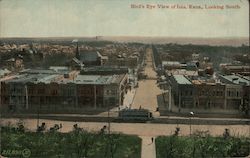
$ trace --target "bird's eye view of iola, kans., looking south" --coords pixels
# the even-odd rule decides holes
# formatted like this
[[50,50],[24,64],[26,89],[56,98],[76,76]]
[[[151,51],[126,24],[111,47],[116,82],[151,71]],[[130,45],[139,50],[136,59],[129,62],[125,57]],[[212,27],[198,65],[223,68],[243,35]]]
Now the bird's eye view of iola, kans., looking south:
[[250,158],[250,85],[249,0],[0,0],[0,158],[234,158]]

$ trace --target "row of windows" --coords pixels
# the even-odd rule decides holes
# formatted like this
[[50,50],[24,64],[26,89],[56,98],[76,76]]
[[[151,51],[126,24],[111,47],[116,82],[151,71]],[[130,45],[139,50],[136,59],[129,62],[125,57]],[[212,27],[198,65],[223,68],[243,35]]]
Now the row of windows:
[[[211,91],[213,92],[205,91],[200,91],[199,94],[201,97],[202,95],[206,96],[210,95],[211,96],[224,96],[223,91]],[[196,95],[192,92],[194,91],[190,91],[186,90],[188,91],[183,91],[181,92],[181,96],[189,96]]]
[[224,96],[223,91],[211,91],[213,92],[209,91],[211,92],[207,91],[202,91],[198,94],[202,95],[206,95],[215,96]]
[[227,91],[227,96],[230,97],[238,97],[242,95],[242,92],[236,91]]
[[109,95],[114,95],[118,92],[115,90],[106,90],[106,94]]
[[197,107],[203,108],[201,107],[206,108],[218,108],[223,109],[224,107],[224,103],[222,102],[215,102],[211,101],[203,102],[198,103],[200,102],[194,102],[194,105],[193,102],[182,101],[181,103],[181,107],[184,108],[192,108],[194,107],[199,108]]

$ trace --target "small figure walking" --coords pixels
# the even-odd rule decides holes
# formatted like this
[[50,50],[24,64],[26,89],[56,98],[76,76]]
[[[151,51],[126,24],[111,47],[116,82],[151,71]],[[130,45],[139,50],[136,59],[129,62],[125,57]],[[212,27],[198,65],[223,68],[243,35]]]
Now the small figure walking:
[[152,144],[154,142],[154,138],[152,136],[151,141],[152,139]]

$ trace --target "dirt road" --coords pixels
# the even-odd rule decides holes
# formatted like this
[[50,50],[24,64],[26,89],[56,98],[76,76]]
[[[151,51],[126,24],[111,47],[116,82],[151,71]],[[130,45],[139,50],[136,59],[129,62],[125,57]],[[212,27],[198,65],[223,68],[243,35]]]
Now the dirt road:
[[[111,123],[111,131],[121,133],[133,135],[152,137],[156,137],[162,135],[172,135],[174,132],[177,125],[173,124],[158,124],[138,123]],[[209,131],[209,133],[213,136],[220,136],[224,132],[225,128],[228,128],[233,135],[248,136],[250,137],[250,126],[248,125],[191,125],[192,132],[197,130],[202,131]],[[47,126],[47,128],[51,127],[55,124],[59,124],[62,123],[63,127],[60,132],[67,132],[71,131],[74,124],[76,123],[81,127],[89,131],[99,131],[104,125],[108,124],[104,122],[80,122],[64,121],[46,120],[41,119],[39,123],[45,122]],[[37,124],[37,120],[35,119],[25,119],[21,120],[24,122],[25,127],[31,130],[35,131]],[[188,136],[190,133],[190,125],[187,125],[181,124],[177,126],[181,127],[180,128],[180,135],[184,136]],[[1,125],[6,125],[11,123],[11,124],[15,125],[20,119],[1,119],[0,121]]]
[[154,113],[154,115],[158,116],[160,114],[157,112],[155,112],[157,107],[158,107],[157,102],[157,96],[161,95],[162,93],[159,87],[158,88],[156,82],[157,75],[153,68],[152,64],[152,49],[150,48],[149,47],[146,51],[146,57],[145,61],[146,65],[143,73],[147,75],[148,79],[146,79],[139,81],[139,86],[136,92],[135,99],[134,97],[134,101],[132,104],[132,108],[137,108],[137,109],[141,107],[142,108],[147,109]]

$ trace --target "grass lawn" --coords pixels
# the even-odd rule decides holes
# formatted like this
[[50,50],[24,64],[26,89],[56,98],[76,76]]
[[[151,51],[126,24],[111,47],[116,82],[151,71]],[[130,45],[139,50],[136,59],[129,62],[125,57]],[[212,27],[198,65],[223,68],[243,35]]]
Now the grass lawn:
[[156,138],[156,148],[157,158],[175,158],[182,157],[189,158],[193,157],[197,158],[216,157],[244,157],[249,155],[250,153],[250,138],[242,137],[241,138],[237,137],[230,137],[226,138],[220,137],[215,137],[207,136],[203,137],[195,136],[190,137],[168,136],[161,136]]
[[51,132],[37,132],[21,131],[17,128],[11,127],[1,127],[1,152],[2,156],[11,157],[33,157],[37,158],[42,157],[51,157],[70,158],[68,157],[76,158],[80,157],[93,158],[111,158],[109,157],[118,158],[140,158],[141,152],[141,140],[139,137],[135,136],[119,134],[114,134],[90,133],[83,130],[76,130],[69,133]]

